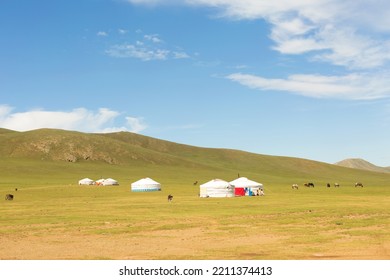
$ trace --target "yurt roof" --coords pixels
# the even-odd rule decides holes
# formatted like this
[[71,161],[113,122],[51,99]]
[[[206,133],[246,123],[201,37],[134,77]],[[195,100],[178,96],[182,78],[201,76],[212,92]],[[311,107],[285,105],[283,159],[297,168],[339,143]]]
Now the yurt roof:
[[92,179],[88,178],[83,178],[85,179],[81,179],[80,182],[83,181],[94,181]]
[[249,178],[244,177],[240,177],[230,182],[230,184],[234,185],[236,187],[259,187],[263,186],[262,184],[248,179]]
[[145,178],[141,179],[131,184],[134,185],[159,185],[161,184],[157,182],[150,178]]
[[117,182],[115,179],[109,178],[104,180],[104,181],[108,181]]
[[199,186],[202,187],[226,187],[232,185],[228,182],[220,179],[214,179],[201,185]]

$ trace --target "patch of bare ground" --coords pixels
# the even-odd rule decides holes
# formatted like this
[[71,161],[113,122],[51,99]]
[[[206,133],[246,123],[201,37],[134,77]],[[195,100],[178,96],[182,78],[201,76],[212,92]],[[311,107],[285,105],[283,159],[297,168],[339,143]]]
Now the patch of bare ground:
[[242,258],[257,259],[263,256],[260,249],[265,244],[272,244],[277,243],[280,237],[262,234],[251,235],[240,238],[238,243],[231,235],[218,234],[219,230],[215,228],[207,229],[197,227],[177,230],[159,230],[142,233],[98,234],[83,233],[82,231],[66,231],[59,229],[52,229],[43,235],[28,231],[10,234],[1,234],[0,243],[0,259],[128,259],[237,259]]

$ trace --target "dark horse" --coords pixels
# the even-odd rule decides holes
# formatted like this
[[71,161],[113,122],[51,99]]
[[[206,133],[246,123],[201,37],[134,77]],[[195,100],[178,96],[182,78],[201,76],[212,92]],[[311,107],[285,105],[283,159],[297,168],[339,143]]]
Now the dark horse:
[[173,199],[173,197],[170,193],[168,196],[168,202],[171,202]]
[[357,182],[356,184],[355,182],[355,187],[363,187],[363,184],[361,182]]

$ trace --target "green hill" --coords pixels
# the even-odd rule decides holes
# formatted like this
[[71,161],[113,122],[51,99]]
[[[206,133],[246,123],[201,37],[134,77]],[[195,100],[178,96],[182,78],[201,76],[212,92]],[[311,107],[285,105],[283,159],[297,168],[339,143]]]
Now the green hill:
[[352,185],[357,181],[371,182],[375,184],[383,185],[390,180],[390,174],[383,174],[375,172],[347,168],[325,163],[296,158],[264,155],[235,150],[203,148],[180,144],[126,132],[104,134],[84,133],[71,131],[48,129],[42,129],[26,132],[18,132],[7,130],[0,130],[0,162],[1,174],[6,182],[18,182],[23,183],[27,181],[36,182],[73,182],[82,177],[98,178],[103,177],[112,177],[128,181],[146,176],[155,177],[176,184],[190,184],[196,181],[202,182],[214,178],[232,180],[239,175],[249,177],[267,184],[287,184],[312,181],[322,185],[335,182]]

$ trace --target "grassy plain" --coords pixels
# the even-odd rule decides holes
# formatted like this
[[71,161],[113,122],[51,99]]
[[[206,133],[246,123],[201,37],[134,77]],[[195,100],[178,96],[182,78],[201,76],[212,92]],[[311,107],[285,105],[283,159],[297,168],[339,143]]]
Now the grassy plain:
[[[0,259],[233,259],[390,259],[390,175],[386,174],[358,171],[352,169],[297,162],[292,158],[290,163],[276,159],[257,171],[249,156],[247,161],[237,160],[237,169],[218,165],[214,168],[199,165],[192,168],[178,164],[170,165],[139,165],[134,164],[114,165],[89,162],[77,163],[50,161],[23,160],[11,158],[0,160],[1,179],[0,186],[0,196],[10,193],[15,195],[15,201],[0,200]],[[232,180],[237,177],[237,170],[244,176],[263,183],[265,187],[265,197],[243,197],[216,199],[202,199],[198,197],[199,187],[192,184],[196,179],[200,184],[214,178]],[[131,193],[129,183],[147,176],[162,183],[163,191],[154,193]],[[85,176],[94,179],[112,177],[121,182],[119,187],[78,186],[77,181]],[[299,163],[304,164],[303,172],[294,171],[288,172],[287,165],[295,166]],[[326,182],[333,179],[340,183],[341,188],[325,188]],[[302,183],[309,179],[317,184],[315,188],[305,188]],[[353,187],[356,177],[366,184],[364,188]],[[291,183],[301,184],[299,190],[291,190]],[[168,203],[166,198],[169,193],[174,196],[173,203]]]
[[[0,129],[0,240],[0,259],[195,259],[390,259],[390,174],[358,170],[302,159],[259,155],[235,150],[202,148],[178,144],[131,133],[93,134],[45,129],[23,133]],[[197,180],[200,184],[216,178],[232,181],[238,174],[263,183],[266,195],[262,197],[241,197],[217,199],[202,199],[198,197],[199,187],[192,184]],[[154,193],[131,193],[129,184],[143,177],[150,177],[162,183],[163,191]],[[119,187],[77,186],[78,180],[87,177],[95,179],[112,177],[119,181]],[[327,182],[340,184],[340,188],[325,188]],[[303,182],[315,182],[315,188],[304,188]],[[4,201],[7,193],[15,194],[14,201]],[[353,187],[358,180],[364,183],[363,189]],[[300,184],[299,190],[291,190],[292,183]],[[167,194],[175,196],[172,203],[167,202]]]

